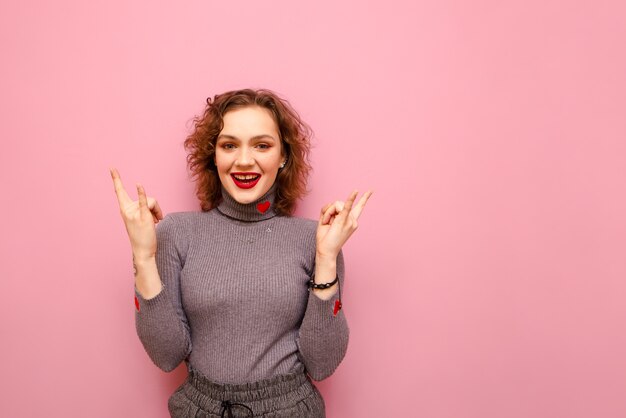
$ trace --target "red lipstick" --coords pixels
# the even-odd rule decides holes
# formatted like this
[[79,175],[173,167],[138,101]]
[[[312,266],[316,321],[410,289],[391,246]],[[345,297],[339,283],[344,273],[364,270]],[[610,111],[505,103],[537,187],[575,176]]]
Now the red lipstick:
[[[238,172],[234,173],[230,173],[231,177],[236,185],[240,188],[245,189],[249,189],[254,187],[258,182],[261,176],[259,173],[249,172]],[[246,180],[242,179],[238,179],[234,176],[255,176],[257,177]]]

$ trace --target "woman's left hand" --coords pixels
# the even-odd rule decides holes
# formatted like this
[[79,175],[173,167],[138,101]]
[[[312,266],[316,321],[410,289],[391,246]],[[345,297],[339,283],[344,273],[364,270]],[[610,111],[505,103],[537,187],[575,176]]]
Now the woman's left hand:
[[316,235],[317,248],[316,250],[318,255],[336,258],[343,245],[352,234],[358,227],[357,221],[367,201],[372,194],[371,191],[366,192],[360,199],[356,205],[353,204],[359,191],[353,191],[345,202],[339,201],[330,203],[322,208]]

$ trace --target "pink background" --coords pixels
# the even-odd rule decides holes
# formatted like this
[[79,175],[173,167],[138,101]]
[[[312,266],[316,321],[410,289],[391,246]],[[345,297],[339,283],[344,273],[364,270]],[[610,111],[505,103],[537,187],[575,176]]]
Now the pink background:
[[241,1],[118,1],[6,1],[0,6],[2,178],[0,292],[1,417],[167,417],[167,398],[187,375],[183,365],[168,375],[152,365],[135,333],[131,252],[107,167],[117,166],[130,196],[136,197],[134,184],[139,181],[167,212],[199,209],[186,168],[182,143],[207,96],[240,87],[268,87],[287,97],[316,132],[310,194],[300,205],[298,215],[315,219],[323,204],[346,197],[352,188],[375,190],[354,234],[344,248],[347,266],[344,305],[352,333],[347,355],[334,375],[318,384],[326,399],[329,417],[525,418],[530,417],[626,417],[626,116],[626,9],[621,1],[351,1],[347,2]]

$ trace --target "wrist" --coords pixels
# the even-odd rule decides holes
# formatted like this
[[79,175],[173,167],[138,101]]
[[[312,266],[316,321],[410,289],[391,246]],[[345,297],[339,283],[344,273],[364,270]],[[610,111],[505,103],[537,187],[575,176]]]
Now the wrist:
[[336,259],[328,259],[326,260],[316,260],[316,266],[313,279],[314,283],[318,284],[332,282],[337,276]]
[[155,262],[156,261],[156,257],[154,254],[150,255],[148,255],[144,253],[137,253],[133,252],[133,260],[134,264],[138,266],[143,265],[151,264]]
[[336,262],[337,257],[339,253],[334,253],[330,252],[330,253],[326,252],[316,251],[316,262],[322,262],[326,263],[327,262]]
[[337,292],[337,283],[329,288],[325,289],[311,289],[311,293],[312,293],[320,299],[324,300],[328,300],[332,298]]
[[336,285],[337,284],[339,279],[337,275],[336,275],[334,280],[330,280],[325,282],[318,281],[316,276],[310,279],[308,283],[308,287],[314,290],[325,289],[327,289]]

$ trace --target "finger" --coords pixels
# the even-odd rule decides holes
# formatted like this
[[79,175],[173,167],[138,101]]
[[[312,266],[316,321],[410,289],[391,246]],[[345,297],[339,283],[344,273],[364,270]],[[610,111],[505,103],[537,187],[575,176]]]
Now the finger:
[[332,218],[334,213],[336,212],[336,210],[335,206],[327,205],[326,205],[323,212],[321,214],[319,222],[320,225],[324,225],[328,223],[330,218]]
[[326,205],[321,209],[321,215],[323,215],[326,211],[333,203],[330,203]]
[[326,210],[322,214],[320,218],[320,224],[323,225],[328,224],[330,220],[334,217],[337,212],[336,206],[334,206],[334,202],[333,204],[329,205],[326,206]]
[[334,201],[336,202],[332,202],[324,206],[321,210],[321,214],[323,214],[327,211],[330,206],[335,205],[337,206],[338,204],[342,209],[343,205],[343,202],[339,201]]
[[143,216],[147,211],[147,213],[151,213],[148,207],[146,195],[145,191],[142,185],[138,183],[137,184],[138,197],[140,212],[141,212]]
[[128,204],[132,202],[132,200],[127,193],[124,188],[118,171],[114,168],[110,168],[110,172],[113,180],[115,190],[120,206],[121,207]]
[[355,200],[358,193],[358,190],[354,190],[347,199],[343,208],[339,214],[338,217],[343,217],[341,218],[346,219],[352,208],[354,201]]
[[340,213],[344,206],[344,202],[338,201],[336,201],[329,207],[323,217],[323,224],[330,223],[328,222],[333,223],[331,221],[333,217]]
[[156,212],[155,213],[158,219],[161,220],[165,217],[164,216],[159,204],[158,203],[155,199],[155,208]]
[[155,198],[149,197],[147,198],[148,206],[152,212],[156,219],[162,219],[163,217],[162,211],[158,203]]
[[368,191],[361,197],[359,201],[354,207],[351,212],[351,213],[354,217],[355,220],[358,219],[366,203],[372,194],[373,193],[372,191]]
[[323,224],[325,216],[326,213],[333,203],[330,203],[321,208],[319,223],[322,224]]

